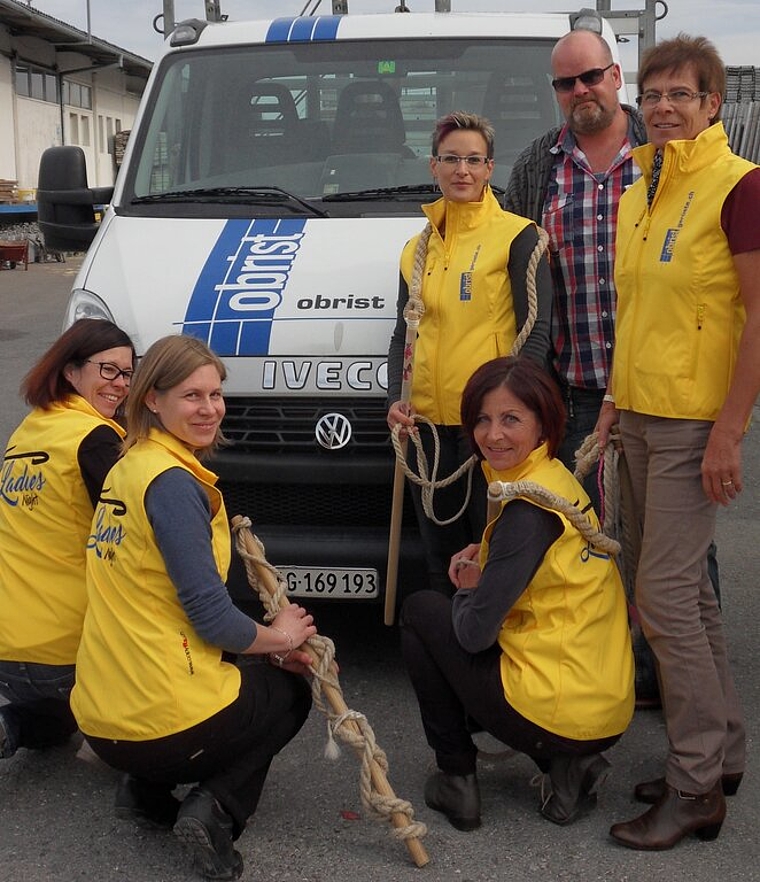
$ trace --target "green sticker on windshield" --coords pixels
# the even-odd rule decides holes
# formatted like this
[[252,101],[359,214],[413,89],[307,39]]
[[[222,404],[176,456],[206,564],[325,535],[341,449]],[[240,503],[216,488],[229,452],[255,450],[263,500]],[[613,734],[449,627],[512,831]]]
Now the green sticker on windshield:
[[395,74],[396,68],[396,61],[385,60],[387,61],[379,61],[377,69],[378,74],[384,74],[386,75],[391,74]]

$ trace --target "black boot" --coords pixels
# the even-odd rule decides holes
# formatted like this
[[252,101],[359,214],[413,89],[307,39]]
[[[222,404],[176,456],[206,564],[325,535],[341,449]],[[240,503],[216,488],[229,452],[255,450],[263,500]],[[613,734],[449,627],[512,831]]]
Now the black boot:
[[600,753],[584,756],[562,754],[552,758],[549,775],[551,786],[551,793],[540,808],[541,814],[550,821],[559,825],[568,825],[596,806],[597,792],[609,774],[610,764]]
[[233,848],[233,821],[210,792],[200,787],[194,787],[181,804],[177,821],[174,827],[174,834],[192,848],[195,870],[205,878],[211,880],[237,880],[243,872],[243,861],[241,855]]
[[426,780],[424,794],[426,806],[434,810],[443,813],[455,828],[462,831],[471,831],[481,826],[480,807],[480,796],[477,778],[474,772],[467,775],[451,775],[438,770]]
[[132,821],[140,827],[151,829],[171,830],[176,822],[180,803],[171,793],[171,786],[138,779],[130,775],[124,775],[118,784],[115,799],[115,813],[118,818]]

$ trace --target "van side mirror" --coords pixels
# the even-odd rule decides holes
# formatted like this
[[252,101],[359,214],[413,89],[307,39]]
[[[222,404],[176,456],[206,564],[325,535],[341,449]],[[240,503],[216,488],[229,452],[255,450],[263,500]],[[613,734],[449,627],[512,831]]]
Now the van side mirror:
[[80,147],[72,146],[46,148],[41,157],[37,187],[38,224],[47,248],[56,251],[86,251],[95,236],[99,225],[95,219],[95,206],[110,202],[113,195],[113,187],[88,188],[85,155]]

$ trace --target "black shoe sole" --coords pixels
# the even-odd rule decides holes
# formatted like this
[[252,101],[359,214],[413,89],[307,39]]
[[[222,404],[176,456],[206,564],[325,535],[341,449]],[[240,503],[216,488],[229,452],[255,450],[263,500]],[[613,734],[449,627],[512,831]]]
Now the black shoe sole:
[[236,880],[242,875],[243,867],[243,861],[241,855],[233,849],[234,860],[232,864],[222,858],[214,848],[211,837],[207,828],[200,820],[191,816],[185,816],[179,818],[173,829],[178,839],[190,847],[192,851],[196,871],[205,878],[211,880]]

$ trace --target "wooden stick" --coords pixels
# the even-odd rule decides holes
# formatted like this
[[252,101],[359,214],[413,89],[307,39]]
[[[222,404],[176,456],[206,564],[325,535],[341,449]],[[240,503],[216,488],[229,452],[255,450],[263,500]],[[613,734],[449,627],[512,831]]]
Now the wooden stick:
[[[394,474],[391,516],[385,586],[384,615],[384,624],[390,626],[394,625],[397,588],[397,582],[404,500],[405,478],[403,467],[397,455]],[[411,399],[411,387],[413,363],[420,318],[419,310],[414,306],[409,308],[405,314],[407,324],[402,372],[401,402],[408,404]],[[402,441],[402,450],[405,459],[408,445],[408,438]]]
[[[261,558],[261,552],[246,522],[240,515],[233,517],[231,522],[237,534],[237,542],[247,570],[251,567],[255,567],[255,580],[260,592],[265,592],[270,599],[281,593],[277,575],[269,568],[255,562]],[[371,757],[370,762],[371,781],[376,791],[383,797],[395,801],[396,797],[383,769],[375,759]],[[340,717],[350,713],[339,687],[327,681],[322,681],[322,691],[335,714]],[[418,867],[425,866],[429,861],[429,856],[419,839],[415,837],[407,837],[404,841],[413,860]],[[388,816],[396,830],[410,827],[413,823],[411,818],[406,812],[394,811]],[[317,666],[323,657],[319,649],[308,641],[298,648],[308,653]],[[363,738],[361,728],[354,718],[346,716],[339,725],[347,727],[357,738]],[[332,661],[328,670],[335,684],[339,683],[336,663]],[[289,605],[289,599],[283,595],[279,602],[280,607]],[[363,758],[363,752],[359,747],[353,747],[359,757]],[[267,603],[262,594],[262,600]]]
[[[395,462],[392,499],[392,503],[385,587],[384,612],[384,625],[393,626],[395,619],[395,613],[402,521],[403,517],[404,495],[406,482],[404,470],[397,457]],[[405,458],[408,445],[408,439],[404,439],[400,444]]]

